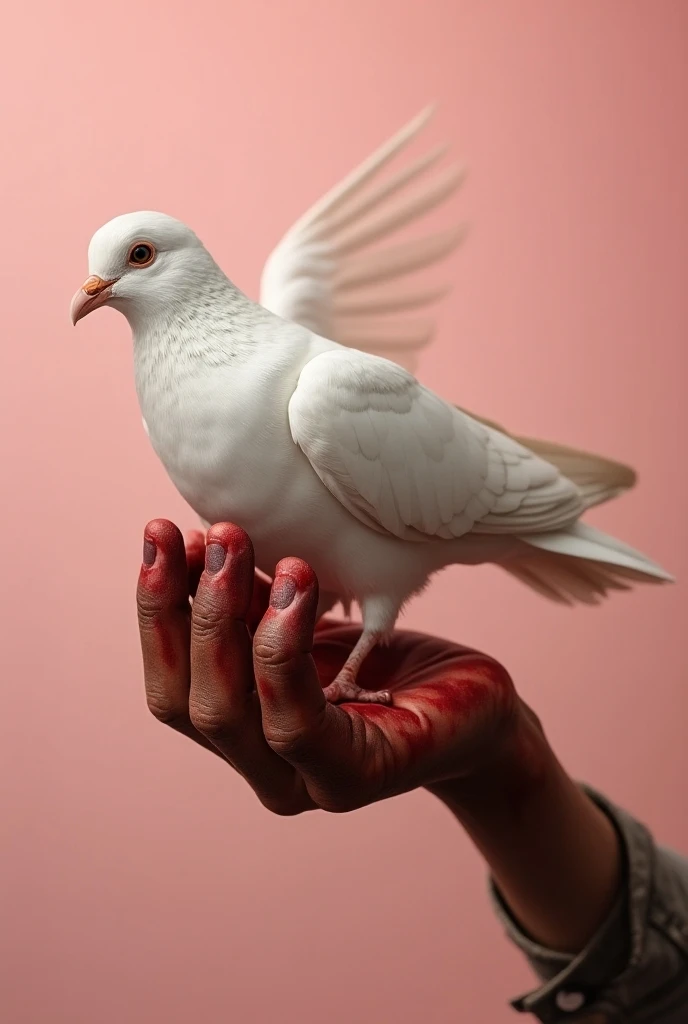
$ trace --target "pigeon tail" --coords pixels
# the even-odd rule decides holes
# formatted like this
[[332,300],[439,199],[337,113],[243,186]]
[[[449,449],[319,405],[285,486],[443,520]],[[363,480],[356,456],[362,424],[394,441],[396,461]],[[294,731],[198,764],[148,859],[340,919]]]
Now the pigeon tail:
[[543,596],[562,604],[598,604],[612,591],[629,590],[636,583],[671,583],[675,579],[661,567],[636,550],[586,524],[579,522],[567,531],[524,537],[516,555],[498,563],[510,574]]

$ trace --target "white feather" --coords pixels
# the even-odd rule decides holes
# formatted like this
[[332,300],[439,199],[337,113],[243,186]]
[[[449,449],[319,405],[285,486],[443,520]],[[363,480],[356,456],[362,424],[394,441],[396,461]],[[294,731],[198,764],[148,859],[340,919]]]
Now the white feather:
[[[318,476],[352,514],[404,540],[453,539],[469,532],[513,535],[564,529],[576,521],[584,506],[577,488],[554,468],[514,441],[445,403],[394,363],[363,353],[334,347],[306,363],[289,404],[289,423],[293,439],[305,453]],[[351,431],[358,443],[352,447]]]
[[408,275],[442,261],[461,243],[466,229],[458,225],[444,232],[374,249],[404,227],[415,224],[432,209],[446,202],[462,184],[466,173],[459,165],[452,165],[421,181],[445,154],[445,147],[437,147],[380,181],[379,173],[421,133],[433,114],[429,107],[393,136],[315,204],[288,230],[266,261],[261,280],[260,303],[286,320],[295,321],[341,344],[384,355],[410,369],[414,369],[418,353],[430,341],[436,327],[433,320],[424,321],[422,327],[386,320],[412,309],[422,309],[438,301],[447,291],[447,287],[409,286]]

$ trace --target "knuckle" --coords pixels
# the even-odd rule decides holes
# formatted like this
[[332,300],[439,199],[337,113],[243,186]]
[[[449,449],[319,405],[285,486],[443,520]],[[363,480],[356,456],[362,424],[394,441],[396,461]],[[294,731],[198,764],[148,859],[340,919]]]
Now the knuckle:
[[309,735],[302,729],[292,731],[272,729],[266,729],[265,733],[268,744],[274,752],[288,760],[297,759],[306,753],[309,745]]
[[211,603],[204,599],[201,603],[197,598],[194,603],[191,621],[191,633],[192,641],[204,643],[210,643],[220,640],[222,635],[222,619],[218,609]]
[[159,600],[144,589],[139,587],[137,591],[137,611],[139,624],[143,628],[152,626],[160,615],[162,607]]
[[170,727],[175,728],[188,721],[188,712],[187,708],[183,707],[168,699],[164,695],[156,693],[149,693],[147,696],[147,706],[152,715],[161,723]]
[[276,753],[285,759],[306,764],[322,760],[318,756],[318,750],[322,748],[323,736],[326,724],[327,706],[323,706],[321,710],[315,717],[309,716],[301,723],[288,727],[283,717],[276,717],[270,723],[264,722],[264,734],[269,746]]
[[264,667],[274,670],[284,670],[288,668],[293,661],[293,657],[292,653],[288,651],[273,638],[262,637],[254,642],[253,651],[255,661]]
[[231,719],[217,706],[192,702],[189,708],[189,716],[192,724],[196,730],[210,740],[230,739],[234,731]]

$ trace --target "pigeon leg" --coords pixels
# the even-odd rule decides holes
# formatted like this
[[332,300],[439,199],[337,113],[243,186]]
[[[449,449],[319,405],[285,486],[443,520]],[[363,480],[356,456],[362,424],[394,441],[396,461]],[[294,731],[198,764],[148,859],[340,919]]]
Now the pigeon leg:
[[389,691],[373,691],[362,689],[356,682],[357,675],[364,660],[370,652],[384,636],[384,632],[369,632],[364,630],[334,681],[323,690],[327,700],[333,703],[344,702],[362,702],[384,704],[391,704],[391,695]]

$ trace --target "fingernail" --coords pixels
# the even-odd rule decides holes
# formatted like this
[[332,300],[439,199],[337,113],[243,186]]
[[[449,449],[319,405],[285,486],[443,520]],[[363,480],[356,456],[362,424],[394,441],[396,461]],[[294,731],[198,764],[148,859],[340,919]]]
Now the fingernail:
[[271,590],[270,601],[270,605],[274,608],[281,610],[286,609],[292,602],[297,589],[295,580],[292,576],[286,575],[280,575],[274,578]]
[[206,556],[205,565],[206,571],[210,574],[216,574],[223,568],[226,557],[226,550],[220,543],[210,543],[206,549]]
[[155,543],[144,537],[143,552],[143,564],[147,566],[153,565],[155,561],[157,551]]

